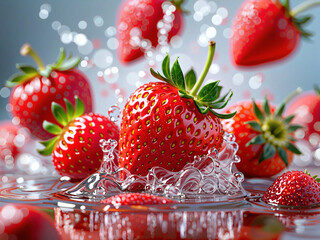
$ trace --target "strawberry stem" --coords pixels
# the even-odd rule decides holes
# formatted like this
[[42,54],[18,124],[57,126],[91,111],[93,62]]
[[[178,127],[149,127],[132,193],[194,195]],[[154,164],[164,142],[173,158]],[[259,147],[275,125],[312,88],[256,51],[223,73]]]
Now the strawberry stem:
[[20,54],[23,56],[28,56],[32,57],[38,66],[40,71],[44,71],[45,69],[45,67],[41,59],[38,55],[32,48],[30,45],[31,44],[24,44],[21,48],[20,50]]
[[209,41],[209,50],[207,60],[204,68],[202,73],[200,77],[197,81],[193,88],[191,89],[190,94],[191,95],[195,97],[196,97],[198,92],[202,85],[209,70],[212,63],[215,51],[216,42],[214,41]]
[[288,96],[287,97],[284,101],[285,105],[286,104],[292,100],[293,98],[302,92],[302,88],[300,87],[299,87]]
[[306,1],[293,8],[290,12],[290,14],[293,18],[294,17],[302,12],[303,12],[318,5],[320,5],[320,1],[318,0],[308,0],[310,1]]

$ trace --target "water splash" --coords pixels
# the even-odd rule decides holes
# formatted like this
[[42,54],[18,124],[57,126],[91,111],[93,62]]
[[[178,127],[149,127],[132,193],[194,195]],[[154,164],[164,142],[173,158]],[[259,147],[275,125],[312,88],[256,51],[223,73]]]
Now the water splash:
[[121,114],[121,109],[118,105],[115,105],[111,106],[108,110],[108,115],[111,121],[114,122],[118,122],[120,118]]
[[229,134],[225,134],[222,148],[219,152],[214,148],[209,151],[207,155],[201,157],[196,156],[193,162],[188,164],[179,172],[172,172],[157,166],[153,167],[146,176],[140,176],[130,173],[127,169],[118,167],[117,162],[117,152],[116,150],[117,142],[113,140],[101,140],[100,143],[104,153],[104,159],[99,171],[85,179],[77,185],[67,190],[63,194],[73,197],[86,198],[94,200],[100,200],[112,195],[118,194],[124,191],[143,191],[154,194],[158,194],[173,198],[184,199],[209,199],[215,201],[222,201],[245,196],[246,193],[241,184],[244,178],[242,173],[235,171],[234,167],[234,163],[241,161],[236,154],[238,146],[233,135]]

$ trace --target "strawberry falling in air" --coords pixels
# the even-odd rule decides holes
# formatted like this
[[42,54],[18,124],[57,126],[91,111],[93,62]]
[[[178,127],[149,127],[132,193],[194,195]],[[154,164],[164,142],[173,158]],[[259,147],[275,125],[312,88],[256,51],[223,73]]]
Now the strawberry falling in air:
[[142,57],[146,51],[152,47],[155,47],[165,45],[170,41],[172,37],[180,33],[183,27],[183,22],[181,5],[183,4],[184,0],[124,0],[118,10],[118,20],[117,25],[118,35],[117,37],[119,42],[118,55],[120,60],[124,63],[128,63],[133,61]]
[[99,144],[100,139],[113,139],[118,141],[119,137],[119,131],[117,126],[107,118],[101,115],[92,113],[84,114],[84,109],[85,107],[82,101],[76,96],[75,99],[75,107],[73,107],[70,101],[65,98],[66,112],[62,106],[54,102],[52,104],[52,111],[55,118],[59,125],[46,121],[43,122],[43,128],[55,136],[55,137],[47,141],[40,142],[46,147],[38,152],[43,155],[52,155],[53,164],[58,173],[63,176],[68,176],[74,180],[82,179],[97,171],[101,164],[103,157],[103,152]]
[[57,61],[53,64],[45,66],[42,61],[29,44],[24,44],[21,49],[21,55],[25,56],[28,55],[32,57],[38,65],[38,69],[28,65],[16,65],[21,72],[12,76],[7,82],[7,86],[11,87],[15,87],[11,93],[9,103],[12,107],[12,115],[20,120],[21,125],[29,129],[32,135],[43,140],[51,138],[53,135],[45,131],[42,127],[43,120],[47,120],[56,123],[54,117],[51,112],[51,103],[54,101],[59,104],[63,104],[65,98],[72,102],[74,101],[74,96],[79,95],[84,101],[86,112],[92,112],[92,105],[91,88],[87,79],[82,73],[74,69],[80,61],[80,58],[72,57],[66,58],[65,52],[62,48]]
[[288,171],[277,178],[274,183],[270,186],[264,195],[263,200],[267,203],[278,205],[290,206],[301,207],[309,207],[316,204],[320,204],[320,179],[315,176],[312,177],[306,170],[305,172],[299,171]]
[[282,116],[287,102],[302,90],[298,89],[277,107],[273,105],[269,104],[267,97],[262,104],[254,101],[244,101],[236,103],[225,110],[225,113],[237,111],[237,115],[232,119],[223,121],[224,130],[235,135],[239,148],[237,155],[241,158],[241,162],[236,163],[237,169],[243,173],[247,177],[269,177],[278,173],[292,162],[293,154],[302,154],[295,145],[295,140],[292,135],[298,129],[302,126],[291,123],[294,118],[294,114],[286,117]]
[[246,0],[239,9],[237,14],[234,18],[233,25],[233,36],[231,39],[231,50],[234,63],[241,66],[252,66],[262,64],[284,58],[293,52],[297,47],[301,36],[304,37],[309,37],[311,34],[304,29],[304,25],[309,22],[312,16],[296,16],[307,9],[316,5],[320,5],[320,1],[305,1],[293,9],[290,9],[289,0]]
[[224,108],[227,104],[232,95],[232,91],[221,97],[220,95],[222,88],[219,84],[219,81],[211,82],[201,88],[210,67],[214,54],[216,42],[211,41],[209,44],[209,52],[207,61],[202,74],[197,82],[195,72],[191,69],[185,76],[183,73],[177,59],[171,69],[168,54],[164,59],[162,65],[163,75],[151,69],[151,74],[162,82],[147,83],[136,90],[130,97],[127,102],[123,111],[123,115],[121,124],[119,144],[119,166],[127,169],[133,174],[147,175],[149,169],[155,166],[160,166],[171,171],[179,171],[189,162],[194,161],[194,156],[207,154],[208,150],[212,148],[220,149],[223,139],[223,131],[220,119],[233,117],[236,113],[220,114],[215,110]]

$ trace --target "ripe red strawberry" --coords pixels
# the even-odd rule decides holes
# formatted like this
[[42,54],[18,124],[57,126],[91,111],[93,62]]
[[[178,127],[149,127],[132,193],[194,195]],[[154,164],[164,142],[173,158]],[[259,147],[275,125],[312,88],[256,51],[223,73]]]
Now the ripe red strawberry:
[[61,238],[55,227],[53,222],[47,214],[39,211],[34,208],[29,206],[8,204],[0,208],[0,239],[32,240],[40,240],[44,239],[51,240],[57,240],[61,239]]
[[45,67],[41,60],[27,43],[21,49],[21,55],[29,55],[35,60],[39,67],[39,70],[27,65],[17,65],[17,68],[23,72],[12,76],[6,84],[11,87],[15,87],[10,96],[9,102],[12,106],[12,115],[20,120],[21,125],[29,129],[32,135],[43,140],[51,138],[53,135],[45,131],[42,127],[43,120],[47,120],[56,123],[51,111],[51,103],[54,101],[60,104],[64,103],[63,98],[67,98],[72,103],[75,95],[79,95],[84,100],[86,112],[92,112],[92,103],[90,86],[85,76],[74,68],[78,65],[80,58],[66,58],[65,51],[61,49],[60,55],[56,63],[49,65]]
[[232,119],[223,121],[223,126],[225,131],[234,134],[239,147],[237,154],[241,159],[240,163],[236,163],[237,169],[243,173],[247,177],[269,177],[278,173],[292,162],[293,154],[301,154],[294,144],[295,139],[291,135],[302,126],[290,124],[294,116],[292,115],[285,118],[282,115],[287,99],[277,108],[273,105],[269,105],[266,97],[263,104],[257,104],[253,101],[245,101],[239,102],[229,107],[225,112],[230,112],[237,111],[237,115]]
[[117,205],[152,205],[163,204],[171,203],[176,202],[170,199],[162,197],[149,194],[135,193],[126,193],[118,195],[106,199],[101,202],[103,203]]
[[211,64],[215,48],[215,43],[210,41],[209,56],[203,73],[197,82],[193,69],[184,76],[177,60],[169,70],[169,55],[165,58],[162,64],[164,77],[152,69],[150,70],[153,76],[165,82],[148,83],[137,89],[130,97],[124,108],[121,125],[119,145],[119,166],[126,168],[134,174],[146,175],[149,169],[155,166],[160,166],[171,171],[178,171],[182,169],[184,165],[194,160],[194,156],[199,155],[204,155],[213,147],[219,150],[223,139],[223,131],[220,118],[225,118],[232,117],[235,113],[225,115],[216,113],[214,109],[220,109],[224,107],[232,95],[220,97],[222,87],[218,85],[219,81],[211,82],[206,85],[199,91]]
[[72,180],[82,179],[97,171],[100,167],[103,157],[103,152],[99,144],[100,139],[113,139],[118,141],[119,137],[119,131],[117,126],[106,117],[101,115],[92,113],[84,114],[84,103],[76,96],[75,105],[75,109],[67,99],[64,99],[67,111],[66,113],[60,104],[53,102],[52,107],[53,114],[56,120],[63,128],[53,123],[46,121],[43,124],[44,129],[57,136],[47,141],[41,142],[45,147],[45,149],[38,151],[44,155],[48,155],[52,154],[53,163],[58,173],[63,176],[69,176]]
[[294,123],[299,124],[304,127],[303,130],[304,135],[297,136],[298,139],[303,139],[307,141],[311,146],[315,147],[320,144],[320,89],[316,86],[314,91],[307,92],[298,96],[291,101],[287,109],[286,114],[294,114],[297,116],[293,120]]
[[[118,10],[118,17],[117,24],[119,45],[118,54],[120,59],[123,63],[127,63],[137,59],[143,56],[145,51],[151,47],[151,46],[156,47],[159,45],[163,45],[170,41],[172,37],[176,35],[181,31],[183,23],[181,5],[184,0],[125,0],[120,6]],[[164,4],[167,3],[169,7],[166,10]]]
[[29,137],[28,131],[24,128],[21,128],[8,121],[7,121],[0,123],[0,159],[4,161],[13,161],[18,154],[19,154],[20,150],[25,144],[28,141]]
[[233,24],[233,36],[231,39],[231,46],[233,59],[236,65],[247,66],[251,66],[265,63],[284,58],[296,49],[301,35],[307,37],[312,35],[304,30],[303,29],[303,25],[310,20],[310,16],[298,17],[295,16],[303,10],[299,5],[296,9],[290,10],[289,4],[289,0],[282,1],[274,0],[246,0],[242,5],[234,19]]
[[266,203],[289,206],[305,207],[320,203],[320,186],[319,182],[320,180],[317,176],[311,177],[307,172],[297,171],[288,171],[283,174],[276,179],[274,183],[270,186],[264,195],[263,199]]

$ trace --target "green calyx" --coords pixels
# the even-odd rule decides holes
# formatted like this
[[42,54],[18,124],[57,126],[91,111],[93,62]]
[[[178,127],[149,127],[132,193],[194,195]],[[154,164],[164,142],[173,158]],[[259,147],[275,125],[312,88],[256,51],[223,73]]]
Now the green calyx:
[[[302,128],[302,126],[291,123],[295,116],[293,115],[284,118],[282,115],[286,104],[289,100],[289,99],[286,100],[277,107],[274,113],[271,113],[269,103],[266,97],[262,105],[263,109],[260,109],[253,99],[253,104],[254,112],[258,120],[259,121],[250,121],[245,124],[249,124],[251,128],[260,133],[250,140],[247,144],[247,146],[255,144],[263,145],[262,153],[259,159],[259,162],[274,157],[277,152],[287,167],[288,161],[287,154],[285,150],[286,149],[296,154],[301,154],[300,150],[296,147],[294,143],[296,140],[292,137],[292,133],[298,129]],[[290,99],[300,91],[299,89],[290,96]]]
[[292,22],[299,31],[302,36],[307,38],[313,35],[309,32],[304,29],[305,24],[309,22],[312,18],[310,15],[299,17],[295,16],[306,10],[315,6],[320,5],[320,1],[318,0],[312,0],[306,1],[297,6],[291,10],[289,0],[279,0],[279,1],[283,6],[285,9],[286,14],[292,21]]
[[17,65],[16,68],[22,72],[15,74],[7,81],[6,86],[9,87],[14,87],[22,84],[38,76],[50,77],[49,76],[53,70],[62,71],[66,71],[74,68],[78,65],[82,58],[72,57],[71,55],[66,59],[66,54],[63,48],[60,49],[60,53],[56,62],[52,64],[45,66],[40,58],[37,54],[31,47],[29,44],[24,44],[21,49],[20,52],[22,56],[28,56],[32,57],[38,66],[38,70],[32,66],[26,65]]
[[320,182],[320,178],[318,178],[318,175],[311,176],[311,175],[307,170],[306,168],[304,172],[305,173],[313,178],[318,182]]
[[315,92],[320,96],[320,89],[318,85],[316,84],[315,83],[314,88]]
[[182,8],[182,6],[184,2],[184,0],[170,0],[171,3],[179,10],[185,14],[187,14],[190,12]]
[[220,81],[211,82],[207,84],[201,88],[212,62],[214,54],[215,48],[215,42],[211,41],[209,43],[209,52],[207,61],[203,72],[198,80],[196,79],[196,75],[193,69],[192,69],[184,76],[177,58],[170,70],[170,63],[169,54],[165,57],[162,63],[163,76],[159,72],[155,72],[151,67],[150,71],[153,76],[159,80],[164,81],[173,86],[179,89],[179,95],[184,98],[189,98],[193,100],[198,109],[202,114],[206,114],[210,111],[216,116],[222,119],[227,119],[232,117],[237,113],[235,112],[228,114],[221,114],[214,111],[217,109],[222,109],[226,106],[233,94],[230,90],[226,95],[220,96],[222,88],[219,84]]
[[56,143],[60,136],[64,131],[64,128],[72,121],[76,118],[82,115],[83,115],[85,109],[84,104],[78,97],[79,96],[75,96],[75,108],[68,99],[64,98],[65,103],[66,107],[65,109],[60,105],[54,102],[52,103],[51,108],[53,114],[55,119],[60,125],[60,126],[56,124],[49,122],[45,120],[43,123],[43,128],[48,132],[56,136],[49,140],[40,142],[44,147],[44,149],[40,150],[38,150],[39,153],[43,155],[50,155],[52,152]]

